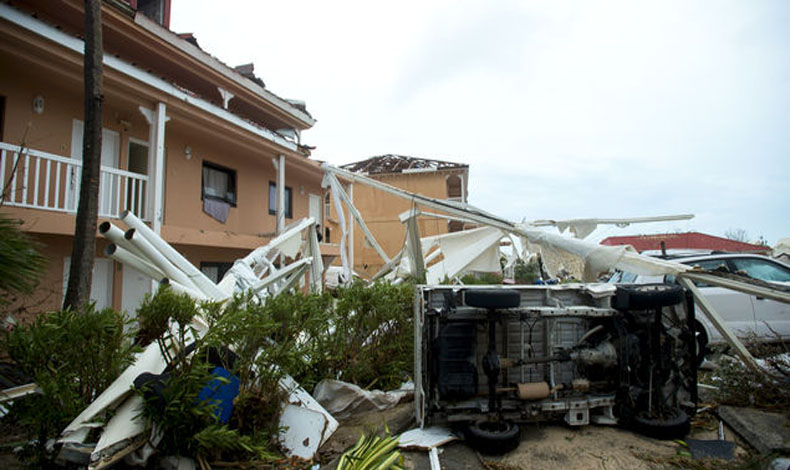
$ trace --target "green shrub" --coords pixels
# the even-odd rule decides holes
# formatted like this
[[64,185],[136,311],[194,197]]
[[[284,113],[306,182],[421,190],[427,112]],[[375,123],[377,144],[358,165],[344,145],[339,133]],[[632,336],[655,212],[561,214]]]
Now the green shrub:
[[311,365],[315,376],[300,377],[303,383],[311,384],[323,378],[335,378],[366,387],[374,385],[378,388],[387,389],[395,388],[412,374],[413,362],[413,305],[414,287],[410,284],[395,285],[382,281],[368,286],[358,281],[336,291],[337,299],[335,309],[331,313],[331,322],[324,326],[324,331],[316,332],[312,335],[317,350],[325,353],[315,355]]
[[[211,379],[209,366],[205,360],[205,349],[197,332],[191,325],[192,319],[199,314],[198,306],[192,298],[185,294],[180,294],[167,287],[159,289],[154,296],[147,295],[137,312],[140,329],[138,340],[142,343],[156,342],[167,364],[167,375],[155,393],[146,393],[155,386],[151,382],[136,390],[143,398],[144,402],[140,414],[149,425],[156,425],[162,438],[156,448],[165,455],[194,455],[198,448],[197,442],[191,437],[216,421],[214,417],[214,404],[207,401],[198,401],[197,397],[201,390]],[[189,345],[194,347],[194,353],[190,355],[184,353]]]
[[[165,454],[193,455],[197,452],[215,459],[271,459],[276,453],[281,405],[286,393],[278,384],[285,374],[290,374],[308,391],[323,378],[337,378],[364,386],[375,384],[379,388],[393,388],[411,375],[413,348],[412,306],[414,286],[379,283],[370,286],[356,283],[328,294],[285,293],[262,302],[250,294],[238,295],[226,303],[204,303],[198,306],[190,299],[164,289],[146,300],[138,313],[142,330],[166,351],[172,342],[182,351],[194,333],[187,324],[200,311],[211,326],[204,337],[194,340],[194,354],[184,356],[166,353],[171,371],[169,379],[165,381],[159,398],[145,397],[144,389],[139,391],[145,398],[142,415],[150,425],[156,425],[164,437],[157,448]],[[239,378],[240,387],[228,425],[220,425],[214,416],[214,404],[197,401],[197,395],[211,378],[208,357],[211,351],[218,351],[231,346],[236,359],[233,363],[225,356],[223,366]]]
[[19,228],[21,222],[7,218],[4,214],[0,214],[0,306],[12,302],[13,294],[29,294],[38,285],[39,275],[43,272],[46,262],[45,258],[36,250],[38,245],[23,232]]
[[468,273],[461,277],[461,282],[465,285],[497,285],[502,284],[503,279],[501,275],[493,273],[483,272],[478,273]]
[[514,279],[517,284],[534,284],[540,277],[540,270],[538,262],[536,258],[535,258],[528,263],[519,260],[514,267]]
[[47,466],[52,456],[48,455],[44,447],[47,439],[54,437],[108,386],[133,360],[133,348],[130,335],[124,331],[128,321],[124,315],[111,309],[96,310],[94,304],[89,304],[78,310],[66,310],[40,315],[30,326],[19,326],[3,335],[2,348],[21,370],[35,382],[41,390],[41,394],[32,395],[16,401],[11,408],[10,418],[16,421],[27,433],[30,438],[37,440],[37,447],[28,457],[33,466]]

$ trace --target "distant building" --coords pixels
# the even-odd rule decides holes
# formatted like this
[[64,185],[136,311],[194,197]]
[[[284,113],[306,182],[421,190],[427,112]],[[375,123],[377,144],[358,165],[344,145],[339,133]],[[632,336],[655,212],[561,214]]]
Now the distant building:
[[631,245],[639,252],[662,252],[662,242],[664,242],[664,249],[670,252],[709,252],[713,251],[767,254],[771,253],[771,247],[742,242],[697,232],[688,232],[686,233],[675,233],[647,235],[609,237],[600,242],[601,245],[615,246],[626,245]]
[[[466,164],[396,155],[383,155],[340,166],[346,170],[361,174],[398,188],[429,197],[463,203],[467,203],[469,168]],[[398,216],[412,207],[409,201],[375,189],[363,184],[353,184],[353,201],[374,236],[388,256],[393,257],[402,249],[405,239],[405,228]],[[372,276],[383,266],[383,262],[374,248],[370,247],[365,240],[361,230],[357,227],[354,234],[354,271]],[[464,226],[463,222],[435,218],[419,217],[418,226],[422,237],[463,230]]]

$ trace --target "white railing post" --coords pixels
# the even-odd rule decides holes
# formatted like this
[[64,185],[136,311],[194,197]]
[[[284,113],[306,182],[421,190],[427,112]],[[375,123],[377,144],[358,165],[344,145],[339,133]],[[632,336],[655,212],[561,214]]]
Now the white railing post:
[[7,194],[9,194],[9,201],[6,201],[6,203],[11,203],[15,202],[16,184],[17,180],[16,175],[16,167],[18,160],[20,157],[18,152],[12,152],[12,161],[10,177],[11,183],[11,191]]
[[51,160],[46,159],[46,168],[45,173],[46,171],[45,186],[44,207],[48,207],[49,205],[50,184],[51,168]]
[[6,155],[6,149],[0,149],[0,199],[5,193],[5,177]]
[[54,209],[59,210],[60,208],[60,192],[61,170],[63,164],[59,162],[56,162],[56,173],[55,192],[54,205]]
[[22,183],[22,204],[27,204],[29,169],[30,155],[27,151],[25,155],[24,166],[24,175]]
[[41,159],[37,157],[35,160],[35,170],[34,174],[35,176],[33,202],[31,203],[35,206],[38,206],[39,190],[40,165]]

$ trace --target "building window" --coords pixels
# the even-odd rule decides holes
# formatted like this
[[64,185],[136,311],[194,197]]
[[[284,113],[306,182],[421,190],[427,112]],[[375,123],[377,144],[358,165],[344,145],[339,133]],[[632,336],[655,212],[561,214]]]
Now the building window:
[[[269,186],[269,215],[276,215],[277,199],[277,187],[276,183],[270,181]],[[285,196],[284,212],[286,218],[293,218],[292,207],[292,187],[285,186],[284,190]]]
[[331,217],[331,199],[330,194],[328,191],[325,195],[324,201],[325,211],[325,218],[328,219]]
[[225,201],[233,206],[236,206],[236,172],[232,170],[207,162],[203,162],[202,185],[202,197]]
[[165,1],[161,0],[137,0],[137,10],[156,22],[161,25],[165,25],[166,14]]
[[222,280],[222,279],[230,268],[233,266],[233,262],[200,262],[200,269],[212,282],[217,283]]

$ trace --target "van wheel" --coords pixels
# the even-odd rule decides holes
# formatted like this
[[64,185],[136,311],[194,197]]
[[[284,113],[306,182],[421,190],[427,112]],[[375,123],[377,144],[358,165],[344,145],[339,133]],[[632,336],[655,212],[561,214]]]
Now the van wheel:
[[680,286],[669,284],[645,284],[641,285],[618,285],[614,303],[615,308],[622,310],[638,310],[655,308],[675,305],[683,301],[684,297],[682,289]]
[[484,420],[472,423],[467,426],[465,436],[466,442],[473,448],[483,454],[492,455],[501,455],[511,451],[518,447],[520,440],[520,430],[517,424],[507,421],[490,421]]
[[676,408],[667,413],[657,417],[649,417],[641,413],[635,415],[631,424],[635,431],[646,436],[658,439],[666,440],[682,438],[687,435],[690,430],[690,418],[683,410]]

